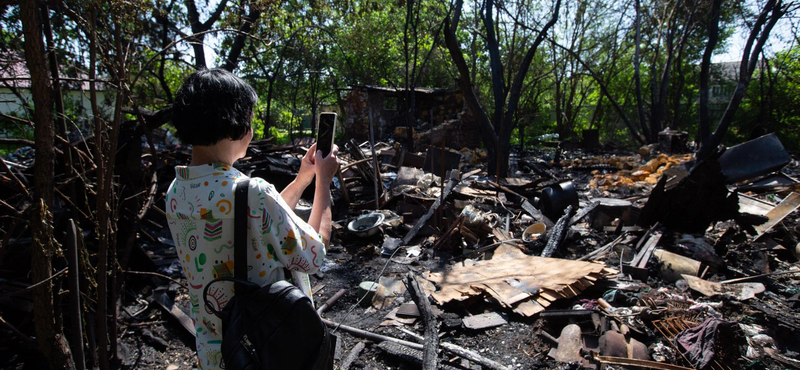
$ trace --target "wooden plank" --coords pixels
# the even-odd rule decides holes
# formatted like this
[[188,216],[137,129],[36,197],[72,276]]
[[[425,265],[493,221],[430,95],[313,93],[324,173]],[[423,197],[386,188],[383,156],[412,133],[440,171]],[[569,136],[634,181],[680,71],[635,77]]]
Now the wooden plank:
[[545,310],[545,307],[540,304],[534,299],[529,299],[531,300],[524,301],[518,305],[514,308],[514,312],[521,314],[528,317],[532,316],[536,314]]
[[540,291],[539,295],[542,297],[551,301],[554,301],[562,297],[559,295],[554,291],[547,289],[549,290],[544,290]]
[[544,307],[548,307],[552,303],[540,297],[537,297],[536,300],[537,303]]
[[767,232],[780,222],[799,207],[800,207],[800,194],[792,192],[774,208],[765,215],[769,220],[763,224],[755,226],[756,231],[759,237]]

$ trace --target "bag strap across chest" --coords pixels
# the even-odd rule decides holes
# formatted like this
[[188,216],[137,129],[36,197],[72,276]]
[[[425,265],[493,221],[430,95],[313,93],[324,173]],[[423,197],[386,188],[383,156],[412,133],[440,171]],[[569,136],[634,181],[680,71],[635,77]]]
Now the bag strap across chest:
[[[249,210],[248,203],[248,198],[250,179],[236,182],[234,210],[234,278],[247,282],[247,234],[248,214]],[[235,283],[234,287],[238,292],[242,292],[244,288],[241,283]]]

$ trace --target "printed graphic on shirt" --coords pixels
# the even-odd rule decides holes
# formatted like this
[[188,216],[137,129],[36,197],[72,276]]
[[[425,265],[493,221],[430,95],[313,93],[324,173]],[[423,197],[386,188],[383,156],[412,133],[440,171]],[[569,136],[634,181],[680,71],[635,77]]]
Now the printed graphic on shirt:
[[203,237],[205,241],[212,242],[221,239],[222,233],[222,227],[223,223],[222,220],[214,220],[210,219],[205,222],[204,232]]
[[218,263],[214,265],[213,270],[213,278],[228,277],[232,277],[234,268],[233,261],[229,260],[227,261]]
[[266,208],[262,208],[262,216],[261,231],[262,235],[268,234],[271,233],[272,224],[272,220],[271,216],[266,210]]

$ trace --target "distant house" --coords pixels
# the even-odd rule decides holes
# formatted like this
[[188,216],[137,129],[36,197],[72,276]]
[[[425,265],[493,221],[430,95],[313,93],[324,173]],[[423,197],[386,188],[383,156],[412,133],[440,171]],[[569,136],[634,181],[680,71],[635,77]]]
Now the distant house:
[[[30,75],[25,62],[24,53],[13,51],[0,54],[0,113],[10,115],[25,116],[25,105],[34,105],[30,89]],[[68,110],[75,112],[77,116],[91,117],[91,106],[89,96],[89,79],[87,74],[74,66],[68,67],[62,66],[59,74],[62,79],[62,90],[64,103]],[[99,108],[105,116],[110,116],[113,111],[114,97],[114,92],[108,89],[107,85],[99,81],[96,85]]]
[[[740,62],[728,62],[712,63],[710,70],[709,99],[709,115],[712,120],[716,120],[721,118],[727,108],[738,82],[738,78]],[[757,77],[757,72],[754,72],[754,77]]]

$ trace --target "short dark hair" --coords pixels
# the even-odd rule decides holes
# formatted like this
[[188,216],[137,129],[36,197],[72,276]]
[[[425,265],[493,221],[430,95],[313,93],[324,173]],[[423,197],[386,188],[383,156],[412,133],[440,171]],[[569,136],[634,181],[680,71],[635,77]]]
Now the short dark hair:
[[253,117],[253,109],[258,99],[255,91],[248,83],[225,69],[201,69],[191,74],[185,81],[177,93],[173,109],[173,124],[177,131],[176,136],[182,143],[201,146],[213,145],[223,139],[240,140],[251,130],[251,121]]

